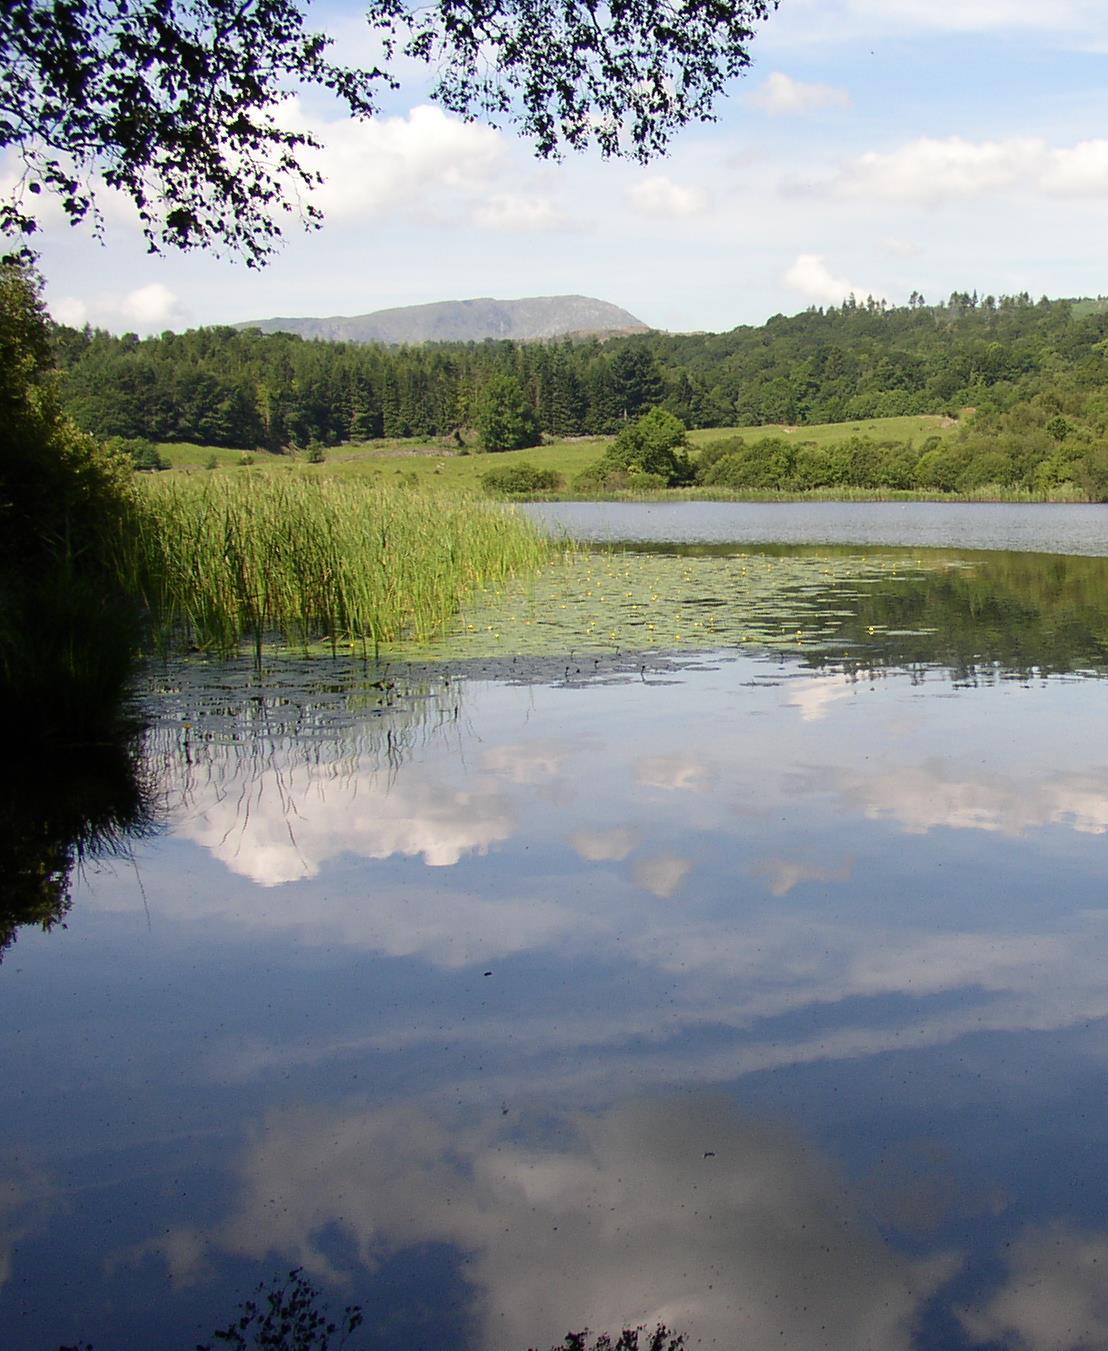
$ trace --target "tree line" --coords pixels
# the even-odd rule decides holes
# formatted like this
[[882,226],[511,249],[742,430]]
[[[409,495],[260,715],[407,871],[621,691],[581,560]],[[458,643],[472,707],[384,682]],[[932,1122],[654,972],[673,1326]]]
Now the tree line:
[[1055,416],[1099,434],[1108,422],[1108,312],[1098,303],[954,294],[940,305],[927,305],[916,295],[907,307],[853,301],[719,334],[647,334],[600,340],[456,343],[389,348],[216,327],[148,338],[55,326],[54,339],[66,409],[81,427],[100,435],[274,450],[399,437],[466,439],[478,422],[489,385],[510,383],[541,432],[551,437],[612,433],[651,407],[660,406],[691,428],[851,421],[880,416],[956,412],[969,406],[1001,423],[1020,406],[1049,395]]

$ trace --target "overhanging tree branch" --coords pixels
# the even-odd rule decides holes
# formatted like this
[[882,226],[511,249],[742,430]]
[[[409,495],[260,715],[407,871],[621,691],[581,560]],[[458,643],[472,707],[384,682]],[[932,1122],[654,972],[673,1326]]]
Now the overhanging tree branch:
[[[39,228],[32,197],[54,194],[72,224],[87,220],[102,229],[93,189],[97,180],[123,193],[136,205],[150,249],[203,247],[231,251],[256,266],[275,250],[285,216],[298,213],[309,227],[320,223],[319,208],[298,198],[321,181],[303,155],[317,145],[312,133],[283,126],[277,111],[301,87],[329,90],[357,119],[375,115],[381,89],[398,87],[388,70],[345,66],[329,60],[330,38],[307,29],[304,0],[0,0],[0,148],[16,155],[26,169],[19,186],[0,202],[0,230],[26,236]],[[747,68],[754,27],[776,8],[777,0],[608,0],[438,0],[424,8],[399,0],[371,0],[367,16],[389,59],[401,53],[435,68],[432,97],[461,117],[515,126],[546,157],[596,144],[602,153],[646,160],[664,151],[673,132],[690,122],[709,120],[726,83]]]

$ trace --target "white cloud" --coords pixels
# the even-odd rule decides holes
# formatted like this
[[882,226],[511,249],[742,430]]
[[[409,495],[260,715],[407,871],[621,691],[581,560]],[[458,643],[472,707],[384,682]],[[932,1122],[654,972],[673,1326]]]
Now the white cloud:
[[290,101],[288,119],[293,128],[311,130],[322,144],[321,150],[304,155],[305,163],[322,174],[325,182],[312,198],[333,222],[388,216],[409,217],[415,213],[448,214],[457,199],[483,195],[504,166],[507,152],[504,140],[493,128],[460,120],[431,105],[419,105],[403,116],[374,118],[364,122],[348,119],[316,123],[307,118],[296,101]]
[[117,331],[128,329],[144,334],[160,332],[168,328],[186,327],[191,316],[188,308],[174,291],[161,282],[153,282],[120,295],[103,291],[85,300],[70,296],[49,300],[49,310],[57,322],[79,328],[89,323]]
[[844,165],[832,181],[833,190],[844,195],[874,197],[932,205],[942,202],[982,196],[1033,179],[1036,165],[1045,150],[1045,143],[1035,138],[1014,138],[1004,141],[972,142],[958,136],[941,139],[921,137],[890,152],[867,152]]
[[178,322],[185,316],[185,311],[178,297],[164,284],[155,282],[132,291],[123,297],[119,307],[122,316],[145,329],[168,325],[173,322]]
[[1041,187],[1046,196],[1067,198],[1102,196],[1108,194],[1108,139],[1101,138],[1079,142],[1071,147],[1056,148],[1048,153],[1048,161],[1043,170]]
[[709,206],[707,195],[699,189],[681,186],[663,175],[654,175],[627,189],[626,200],[635,212],[653,218],[668,219],[685,219],[703,214]]
[[846,89],[819,83],[807,83],[796,80],[781,72],[773,72],[762,85],[748,95],[748,100],[773,115],[800,115],[823,108],[834,107],[850,107],[850,98]]
[[1037,0],[965,0],[949,5],[934,4],[931,0],[850,0],[849,9],[856,15],[882,24],[934,30],[987,31],[1005,28],[1084,28],[1090,26],[1103,28],[1103,11],[1094,0],[1054,0],[1047,6]]
[[[871,41],[886,34],[898,35],[947,32],[988,32],[1000,30],[1049,31],[1065,41],[1105,35],[1105,16],[1101,0],[1055,0],[1049,5],[1036,0],[963,0],[956,4],[935,4],[928,0],[791,0],[787,17],[791,46]],[[766,36],[771,42],[782,36],[784,11],[780,19],[766,28]]]
[[840,276],[835,276],[828,267],[823,256],[815,254],[800,254],[781,277],[784,284],[812,303],[838,305],[850,295],[861,296],[871,293]]
[[[466,889],[408,883],[398,889],[354,884],[338,898],[325,886],[278,887],[260,903],[255,895],[228,887],[163,891],[157,900],[159,916],[187,925],[216,924],[247,939],[280,934],[284,942],[310,947],[335,945],[356,951],[382,953],[392,957],[417,957],[437,967],[461,968],[512,955],[580,941],[595,944],[598,936],[591,916],[540,895],[515,893],[505,897],[488,897]],[[252,1045],[244,1052],[220,1052],[217,1074],[239,1076],[266,1062]],[[128,908],[142,896],[132,896],[128,902],[103,892],[105,908]],[[287,1043],[283,1043],[277,1059],[291,1054]]]
[[539,785],[557,780],[562,774],[565,761],[573,752],[573,748],[563,741],[547,740],[512,744],[505,744],[489,749],[482,757],[482,765],[487,770],[519,785]]
[[887,237],[880,242],[879,247],[881,252],[891,257],[903,259],[915,258],[921,256],[924,251],[923,247],[913,240],[895,237]]
[[[802,720],[806,722],[822,721],[827,716],[832,705],[840,701],[852,698],[856,694],[857,686],[855,681],[846,676],[829,675],[799,680],[790,686],[786,704],[799,709]],[[800,276],[818,277],[819,269],[802,269]],[[837,284],[827,290],[837,292]],[[838,299],[829,303],[836,303],[843,298],[840,294]],[[819,262],[822,267],[822,260],[811,260]]]
[[920,137],[889,151],[869,151],[844,162],[832,175],[808,187],[793,185],[791,191],[825,193],[843,197],[931,206],[976,199],[1009,192],[1052,199],[1066,199],[1108,196],[1108,139],[1085,140],[1069,146],[1053,147],[1043,137],[1017,137],[1000,140],[971,141],[958,135],[945,138]]
[[514,827],[510,805],[489,782],[464,789],[413,777],[393,785],[387,775],[364,770],[339,777],[336,764],[323,763],[275,767],[249,778],[249,766],[237,786],[233,777],[177,786],[175,792],[188,804],[188,813],[176,827],[177,833],[206,849],[232,872],[268,887],[315,877],[325,862],[346,853],[377,860],[392,856],[419,857],[430,867],[450,867],[469,853],[482,853],[510,836]]
[[1065,1351],[1108,1346],[1108,1237],[1102,1234],[1084,1234],[1056,1226],[1025,1233],[1012,1247],[1007,1281],[982,1308],[962,1310],[960,1318],[969,1335],[976,1341],[1002,1345],[1012,1351]]
[[89,313],[87,304],[79,299],[67,296],[52,300],[49,307],[51,315],[55,322],[75,328],[82,328],[89,320]]
[[48,1220],[58,1207],[60,1190],[55,1182],[36,1168],[22,1161],[9,1158],[4,1160],[4,1175],[0,1177],[0,1289],[11,1280],[13,1257],[25,1240],[45,1229]]
[[475,223],[489,229],[511,232],[527,233],[564,228],[569,222],[548,198],[508,192],[499,192],[491,195],[474,209],[473,216]]

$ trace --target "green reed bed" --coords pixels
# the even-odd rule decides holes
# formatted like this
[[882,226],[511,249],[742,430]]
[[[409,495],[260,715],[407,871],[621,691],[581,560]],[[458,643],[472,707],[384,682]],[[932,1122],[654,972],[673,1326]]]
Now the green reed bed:
[[128,585],[142,596],[163,645],[175,636],[225,654],[249,639],[258,650],[270,635],[305,646],[315,642],[356,643],[370,649],[405,638],[425,639],[438,632],[474,588],[542,566],[554,548],[527,521],[490,503],[353,480],[264,475],[252,472],[234,477],[162,477],[141,486],[135,531],[120,541],[120,566]]

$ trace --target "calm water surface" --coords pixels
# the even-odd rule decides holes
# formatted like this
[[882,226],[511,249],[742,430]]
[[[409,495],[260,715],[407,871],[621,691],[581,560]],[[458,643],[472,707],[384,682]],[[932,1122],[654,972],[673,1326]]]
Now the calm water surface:
[[542,522],[577,539],[723,543],[849,544],[1054,552],[1066,554],[1108,555],[1108,505],[1031,504],[855,503],[818,502],[794,503],[663,502],[659,503],[564,503],[531,503],[525,510]]
[[[363,1348],[546,1349],[571,1330],[665,1321],[702,1347],[852,1351],[1108,1346],[1105,1062],[1108,1057],[1108,559],[1027,555],[916,556],[890,569],[878,556],[712,550],[628,555],[654,590],[706,606],[726,595],[723,642],[567,657],[559,630],[545,655],[370,667],[335,661],[153,668],[143,695],[165,831],[134,846],[134,862],[88,868],[64,931],[22,929],[0,965],[0,1344],[6,1347],[189,1348],[228,1320],[257,1282],[302,1265],[334,1306],[363,1304]],[[743,577],[787,558],[778,611],[760,584],[746,614]]]

